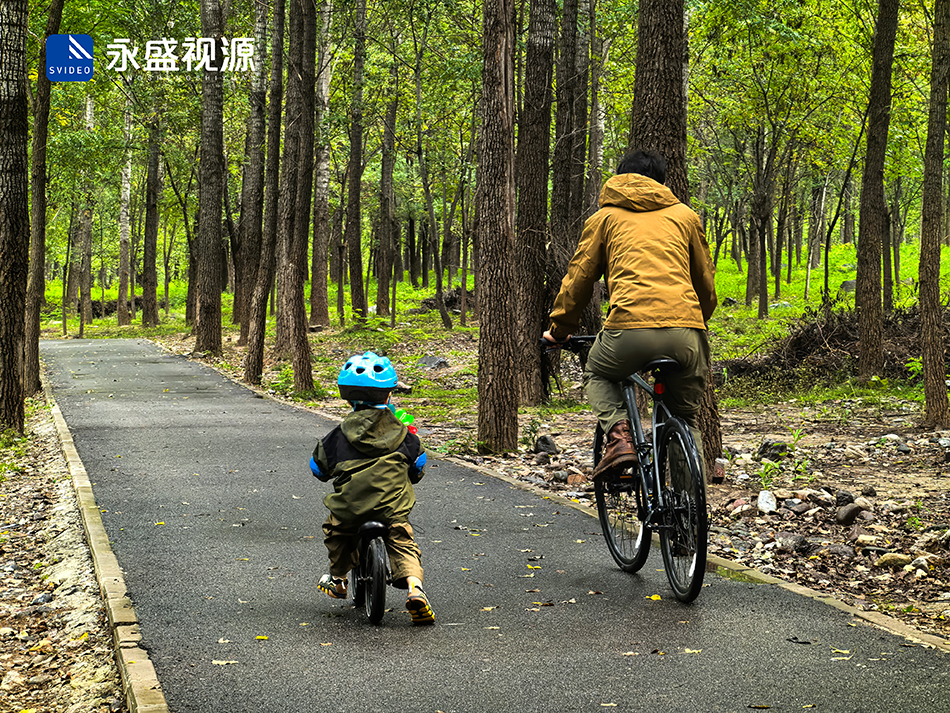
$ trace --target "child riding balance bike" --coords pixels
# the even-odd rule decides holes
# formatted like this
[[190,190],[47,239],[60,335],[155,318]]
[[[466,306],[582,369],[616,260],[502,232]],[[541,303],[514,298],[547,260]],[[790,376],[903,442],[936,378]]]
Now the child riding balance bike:
[[318,589],[333,598],[347,598],[347,574],[358,565],[359,527],[369,521],[378,521],[388,526],[385,543],[391,566],[393,586],[408,590],[407,607],[413,624],[433,624],[434,615],[422,586],[421,552],[413,537],[413,530],[407,519],[416,502],[413,486],[423,478],[426,455],[419,438],[398,419],[389,405],[390,395],[398,380],[390,359],[369,352],[351,357],[341,369],[338,379],[340,394],[354,408],[340,424],[318,442],[310,462],[311,472],[323,482],[333,480],[334,491],[323,500],[330,513],[323,527],[331,569],[318,583]]

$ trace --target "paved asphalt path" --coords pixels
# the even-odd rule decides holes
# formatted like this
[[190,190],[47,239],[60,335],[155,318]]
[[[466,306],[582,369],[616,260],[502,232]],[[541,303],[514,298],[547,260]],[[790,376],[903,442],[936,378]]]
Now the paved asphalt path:
[[417,490],[419,502],[413,515],[437,625],[412,628],[400,591],[389,589],[392,607],[379,627],[370,626],[362,611],[319,594],[313,586],[327,565],[321,534],[326,486],[309,475],[308,463],[315,440],[333,426],[329,420],[258,396],[200,364],[164,352],[147,341],[44,341],[42,352],[54,391],[88,473],[110,539],[121,566],[169,707],[175,713],[419,712],[574,711],[800,711],[804,709],[850,713],[950,710],[950,658],[877,629],[838,610],[772,586],[732,581],[713,575],[694,605],[676,603],[654,554],[640,575],[626,575],[613,566],[594,518],[464,467],[435,460]]

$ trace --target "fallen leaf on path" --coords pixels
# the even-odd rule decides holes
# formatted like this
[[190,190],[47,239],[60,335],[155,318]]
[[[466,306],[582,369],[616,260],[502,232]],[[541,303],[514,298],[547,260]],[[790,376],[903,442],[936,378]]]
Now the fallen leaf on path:
[[639,652],[630,651],[622,654],[622,656],[636,656],[640,655]]
[[212,664],[222,666],[234,664],[238,664],[239,662],[235,660],[212,660]]
[[657,601],[661,601],[662,599],[660,595],[656,594],[644,598],[650,600]]
[[256,640],[268,640],[268,636],[264,635],[258,635],[260,636],[256,636]]
[[332,642],[325,642],[320,644],[322,646],[331,646],[333,645]]
[[222,638],[218,640],[219,645],[220,644],[224,644],[231,643],[231,640],[230,640]]
[[702,649],[696,650],[686,648],[683,653],[690,654],[697,654],[701,653]]

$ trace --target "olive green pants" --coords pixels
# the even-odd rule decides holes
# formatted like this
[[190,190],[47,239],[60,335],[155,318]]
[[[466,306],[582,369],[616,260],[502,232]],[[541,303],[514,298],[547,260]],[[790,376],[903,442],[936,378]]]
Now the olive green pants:
[[696,420],[704,395],[706,378],[709,371],[710,357],[707,335],[704,330],[684,328],[658,328],[654,329],[605,329],[599,333],[590,351],[584,374],[584,388],[592,409],[605,433],[628,416],[619,382],[642,369],[649,362],[659,358],[674,359],[682,366],[680,371],[668,375],[665,381],[667,387],[662,399],[672,413],[683,418],[690,427],[703,465],[703,442]]
[[[412,526],[407,522],[401,523],[390,523],[385,543],[389,557],[394,586],[405,588],[405,578],[411,575],[423,580],[423,570],[421,566],[421,552],[414,540]],[[330,574],[334,577],[344,578],[358,563],[358,524],[344,523],[330,513],[323,527],[330,564]]]

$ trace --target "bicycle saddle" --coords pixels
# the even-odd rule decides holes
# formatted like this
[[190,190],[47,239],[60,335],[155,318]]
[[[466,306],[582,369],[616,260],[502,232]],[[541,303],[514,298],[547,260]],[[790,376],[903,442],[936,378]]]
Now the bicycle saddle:
[[668,372],[680,370],[681,366],[678,361],[672,359],[660,358],[649,362],[643,367],[642,371],[653,372],[655,371]]
[[371,537],[382,536],[388,531],[388,526],[378,521],[367,521],[359,526],[359,535],[363,537],[367,536]]

